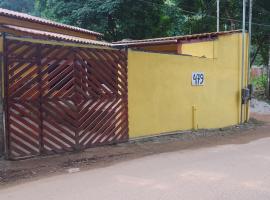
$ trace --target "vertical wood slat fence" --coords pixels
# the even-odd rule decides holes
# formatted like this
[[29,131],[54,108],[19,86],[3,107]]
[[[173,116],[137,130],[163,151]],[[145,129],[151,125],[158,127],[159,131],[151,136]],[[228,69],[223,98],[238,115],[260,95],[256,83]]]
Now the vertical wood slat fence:
[[99,145],[110,144],[128,140],[127,85],[127,56],[125,52],[118,50],[63,46],[34,43],[10,39],[6,39],[5,44],[4,60],[5,68],[5,92],[6,126],[8,153],[9,158],[15,159],[44,154],[50,154],[68,151],[79,150]]

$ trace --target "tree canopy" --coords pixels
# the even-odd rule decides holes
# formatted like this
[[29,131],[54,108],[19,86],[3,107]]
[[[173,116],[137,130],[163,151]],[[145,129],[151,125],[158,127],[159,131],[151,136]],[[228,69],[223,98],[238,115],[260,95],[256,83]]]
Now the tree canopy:
[[[99,32],[104,33],[106,41],[114,41],[124,39],[138,39],[196,33],[216,31],[216,0],[121,0],[0,0],[0,7],[28,13],[72,25]],[[252,39],[253,47],[253,60],[258,64],[262,64],[267,65],[269,56],[270,36],[269,37],[270,27],[270,0],[253,0],[253,35]],[[242,0],[220,0],[220,30],[229,30],[240,29],[242,26]],[[248,13],[248,5],[247,7],[247,15]]]
[[169,27],[169,21],[163,11],[164,0],[155,0],[149,1],[140,0],[136,1],[132,0],[38,0],[37,2],[39,10],[42,16],[56,20],[65,23],[82,27],[83,28],[89,29],[104,33],[106,40],[117,40],[127,38],[138,39],[148,37],[155,37],[165,35]]
[[35,0],[0,0],[0,7],[16,11],[21,12],[29,13],[34,11]]

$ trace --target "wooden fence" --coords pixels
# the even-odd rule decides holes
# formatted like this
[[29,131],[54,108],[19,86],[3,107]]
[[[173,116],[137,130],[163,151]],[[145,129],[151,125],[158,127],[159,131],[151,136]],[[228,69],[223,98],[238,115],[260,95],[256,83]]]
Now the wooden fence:
[[127,57],[126,52],[112,49],[99,49],[45,44],[22,41],[11,39],[6,39],[4,46],[4,61],[5,89],[4,100],[7,148],[9,159],[15,159],[44,154],[50,154],[62,152],[79,150],[99,145],[116,143],[128,140],[127,90]]

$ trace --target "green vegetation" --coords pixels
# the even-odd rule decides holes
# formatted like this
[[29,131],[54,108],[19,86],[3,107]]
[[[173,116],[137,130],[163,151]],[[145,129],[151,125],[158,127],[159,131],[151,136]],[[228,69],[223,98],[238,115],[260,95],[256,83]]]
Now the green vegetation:
[[[111,41],[121,40],[126,38],[135,39],[158,37],[216,31],[216,0],[120,0],[0,0],[0,7],[28,13],[72,25],[104,33],[104,39]],[[252,41],[253,45],[252,52],[252,63],[259,65],[268,65],[270,38],[269,34],[270,28],[270,0],[253,0],[254,4],[253,15],[253,34]],[[220,24],[221,30],[232,30],[241,28],[242,14],[242,0],[220,0],[220,9],[221,19]]]
[[30,13],[34,11],[35,0],[0,0],[0,7],[12,10],[21,12]]
[[106,40],[119,40],[125,38],[139,39],[149,37],[157,37],[163,34],[166,35],[166,31],[169,30],[169,20],[163,12],[163,0],[152,0],[154,5],[144,1],[140,2],[132,0],[74,0],[70,1],[64,0],[38,0],[36,2],[38,6],[36,6],[42,16],[52,19],[56,19],[61,22],[82,27],[83,28],[89,29],[104,33]]
[[263,76],[259,76],[257,77],[252,79],[251,81],[254,86],[256,90],[261,91],[265,91],[267,84],[267,76],[265,75],[261,75]]
[[260,76],[259,76],[252,79],[251,82],[253,84],[255,91],[254,89],[254,94],[255,98],[266,101],[266,102],[270,103],[269,97],[268,99],[266,95],[267,85],[267,75],[265,74]]

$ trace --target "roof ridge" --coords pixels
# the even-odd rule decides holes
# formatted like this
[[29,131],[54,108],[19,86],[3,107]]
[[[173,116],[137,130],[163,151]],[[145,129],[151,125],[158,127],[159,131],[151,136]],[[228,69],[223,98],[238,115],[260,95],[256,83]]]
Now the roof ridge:
[[183,39],[187,38],[187,39],[199,37],[205,37],[210,36],[221,35],[233,33],[239,32],[242,30],[232,30],[230,31],[212,32],[207,33],[203,33],[187,35],[181,35],[175,36],[163,37],[155,38],[143,39],[137,40],[119,41],[113,42],[113,44],[126,44],[140,42],[144,42],[159,41],[179,39]]
[[89,44],[103,46],[111,47],[112,46],[111,43],[89,39],[77,37],[78,36],[71,36],[58,33],[55,33],[33,29],[22,27],[11,25],[4,24],[0,24],[0,28],[2,27],[11,30],[13,30],[28,34],[32,35],[54,39],[63,40],[71,42],[73,42],[85,44]]
[[58,27],[80,32],[87,33],[98,36],[102,36],[103,34],[85,29],[74,26],[69,25],[53,21],[52,20],[46,19],[28,14],[15,11],[9,10],[8,9],[0,8],[0,15],[5,16],[11,17],[18,18],[25,20],[29,20],[35,22],[43,24],[45,24]]

